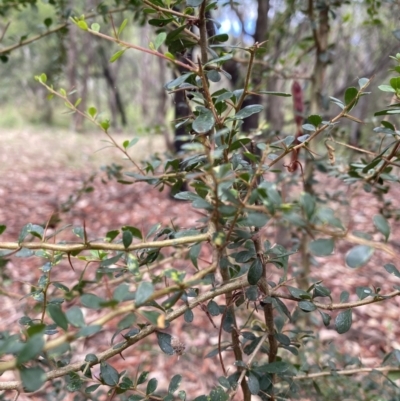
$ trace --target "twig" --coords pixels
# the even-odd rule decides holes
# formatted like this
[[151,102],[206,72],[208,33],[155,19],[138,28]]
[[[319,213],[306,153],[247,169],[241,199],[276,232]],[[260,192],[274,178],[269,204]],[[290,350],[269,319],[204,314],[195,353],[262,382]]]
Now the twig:
[[385,367],[365,368],[361,368],[349,369],[320,372],[312,373],[304,375],[296,376],[293,377],[293,380],[304,380],[327,376],[346,375],[352,375],[360,373],[369,373],[377,371],[378,372],[400,372],[400,368],[397,366],[383,366]]
[[[264,342],[267,338],[268,336],[268,332],[263,335],[252,353],[249,358],[247,362],[247,365],[249,368],[253,360],[262,346]],[[236,393],[238,388],[242,382],[246,374],[246,370],[244,369],[241,373],[239,378],[236,383],[235,389],[234,389],[230,392],[229,393],[229,397],[232,398]]]
[[[334,304],[333,303],[329,304],[325,304],[311,300],[312,303],[319,309],[332,311],[334,310],[338,310],[354,308],[370,304],[384,301],[384,300],[393,298],[400,295],[400,291],[397,290],[385,295],[378,294],[371,298],[366,298],[362,300],[351,302],[342,303]],[[274,291],[271,293],[271,297],[278,298],[286,299],[298,302],[300,301],[299,299],[287,294],[279,293]]]
[[[199,296],[193,300],[171,312],[165,315],[166,320],[172,321],[181,316],[188,310],[197,307],[202,303],[217,296],[242,287],[242,286],[247,284],[247,278],[243,276],[239,279],[217,288],[211,290]],[[118,347],[114,346],[98,354],[97,353],[98,362],[91,363],[91,366],[95,365],[112,357],[120,353],[134,344],[158,330],[157,326],[149,325],[144,328],[136,335],[127,340]],[[55,378],[64,376],[71,372],[78,371],[88,362],[80,361],[51,371],[46,374],[46,381],[51,380]],[[21,381],[8,381],[6,382],[0,382],[0,391],[9,390],[21,389],[22,385]],[[0,363],[0,371],[2,371],[4,366],[6,370],[12,369],[16,366],[14,363],[10,364],[10,362]]]
[[16,242],[0,242],[0,249],[8,250],[17,250],[23,248],[34,250],[41,249],[64,252],[78,252],[86,250],[93,250],[124,251],[128,252],[134,250],[150,248],[164,248],[164,247],[181,245],[198,242],[203,242],[209,240],[209,234],[200,234],[198,235],[185,237],[168,240],[148,242],[144,242],[130,245],[131,246],[125,248],[123,244],[117,244],[102,242],[89,242],[85,244],[80,243],[62,244],[57,244],[37,242],[24,242],[20,243]]

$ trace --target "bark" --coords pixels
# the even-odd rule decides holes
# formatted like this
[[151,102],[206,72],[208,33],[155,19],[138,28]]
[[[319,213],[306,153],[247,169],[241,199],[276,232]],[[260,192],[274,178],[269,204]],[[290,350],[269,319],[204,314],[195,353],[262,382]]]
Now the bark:
[[115,75],[112,71],[110,67],[109,62],[102,47],[99,47],[99,50],[101,61],[103,75],[111,94],[109,97],[109,102],[112,118],[111,120],[114,126],[117,122],[119,113],[121,120],[121,125],[126,127],[127,123],[127,119],[124,105],[122,101],[121,97],[116,81]]

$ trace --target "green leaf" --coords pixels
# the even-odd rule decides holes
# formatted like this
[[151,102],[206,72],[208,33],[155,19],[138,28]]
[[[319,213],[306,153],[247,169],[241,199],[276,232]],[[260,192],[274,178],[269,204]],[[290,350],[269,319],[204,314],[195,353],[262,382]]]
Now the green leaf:
[[356,287],[356,293],[359,299],[362,300],[368,297],[369,296],[373,295],[373,291],[368,287],[360,286],[362,287]]
[[77,22],[77,26],[81,29],[86,31],[88,30],[88,26],[86,22],[82,20],[81,20]]
[[146,395],[150,395],[150,394],[154,393],[157,388],[158,384],[158,382],[156,378],[151,378],[153,379],[150,379],[147,385],[146,391]]
[[[313,131],[311,132],[315,131],[316,127],[312,124],[303,124],[302,126],[303,130],[308,131]],[[302,142],[304,142],[303,140]]]
[[219,384],[227,389],[230,389],[231,388],[231,384],[227,378],[223,376],[219,377],[218,380]]
[[360,78],[358,81],[359,87],[361,88],[365,86],[369,81],[369,79],[367,78]]
[[395,93],[396,91],[391,86],[387,85],[381,85],[377,87],[379,88],[377,89],[381,89],[379,90],[386,92],[390,92]]
[[187,309],[184,314],[184,319],[186,323],[192,323],[194,318],[194,315],[191,309]]
[[345,260],[348,267],[353,268],[357,268],[362,266],[366,264],[370,259],[374,253],[374,248],[364,245],[358,245],[354,247],[346,254]]
[[199,134],[203,134],[207,133],[211,131],[215,124],[215,120],[213,115],[211,111],[206,111],[208,112],[202,113],[195,119],[195,120],[192,125],[193,130],[197,133]]
[[151,296],[154,292],[154,287],[152,283],[148,282],[141,282],[138,287],[136,294],[135,302],[136,306],[137,307],[144,304]]
[[112,63],[119,59],[124,53],[127,50],[125,49],[117,51],[112,57],[111,57],[109,61]]
[[168,391],[169,394],[171,394],[178,390],[179,387],[182,379],[182,376],[178,374],[174,376],[173,376],[169,384]]
[[176,304],[181,297],[182,297],[183,291],[178,291],[162,302],[162,307],[166,309],[169,309]]
[[85,393],[88,394],[92,393],[92,392],[96,391],[101,384],[95,384],[90,386],[89,386],[85,389]]
[[344,104],[338,99],[333,97],[329,97],[331,101],[337,105],[342,109],[344,109]]
[[220,314],[220,310],[218,304],[214,301],[212,300],[211,299],[207,305],[208,312],[209,312],[211,316],[218,316]]
[[42,350],[44,345],[44,340],[43,335],[41,333],[31,336],[27,341],[22,347],[17,357],[17,365],[20,365],[29,361],[36,357]]
[[207,78],[212,82],[219,82],[221,80],[221,76],[219,72],[216,70],[211,70],[207,72]]
[[263,267],[261,262],[258,257],[252,264],[249,269],[248,274],[248,281],[250,285],[256,285],[262,276],[263,271]]
[[358,92],[357,88],[353,87],[350,87],[346,89],[344,97],[345,102],[346,106],[347,106],[352,103],[352,104],[348,109],[349,112],[356,104],[358,102],[354,100],[357,99],[358,93]]
[[137,228],[132,226],[123,226],[122,229],[124,231],[130,231],[130,232],[133,236],[134,237],[139,239],[143,239],[143,237],[141,231]]
[[100,365],[100,374],[101,378],[105,384],[111,386],[115,386],[118,384],[119,380],[119,376],[118,371],[106,362],[102,361]]
[[390,263],[384,265],[385,270],[389,273],[395,275],[395,276],[400,278],[400,274],[399,270],[392,264]]
[[169,52],[165,52],[164,55],[168,58],[173,61],[175,60],[175,56],[171,53]]
[[85,362],[93,363],[97,363],[98,361],[98,357],[94,354],[87,354],[85,357]]
[[251,394],[256,395],[259,393],[260,389],[260,385],[257,377],[251,372],[249,372],[248,382],[248,386]]
[[171,344],[171,342],[172,336],[169,334],[156,331],[157,336],[158,344],[161,350],[168,355],[172,355],[175,353],[174,349]]
[[48,29],[52,24],[53,22],[51,18],[45,18],[43,22],[44,22],[44,24]]
[[269,218],[266,214],[260,213],[248,213],[248,215],[242,219],[238,219],[240,220],[238,222],[242,225],[249,227],[250,226],[258,227],[262,227],[268,222]]
[[300,309],[304,311],[305,312],[311,312],[317,309],[317,308],[312,302],[308,301],[300,301],[298,305]]
[[392,130],[390,131],[395,131],[395,129],[394,125],[387,121],[381,121],[381,124],[386,128]]
[[59,304],[50,304],[47,306],[47,310],[50,316],[56,324],[64,330],[67,331],[68,329],[68,321],[66,317]]
[[232,311],[231,308],[227,308],[223,317],[222,323],[222,327],[225,332],[230,333],[232,332],[234,323],[234,316]]
[[205,66],[216,63],[219,63],[232,59],[233,55],[231,54],[227,54],[220,57],[209,60],[206,64],[205,62],[204,66]]
[[171,81],[165,85],[165,87],[167,90],[171,90],[177,87],[178,87],[188,79],[193,73],[186,73],[182,75]]
[[106,235],[105,240],[107,242],[112,242],[119,234],[119,230],[111,230],[113,231],[108,231]]
[[331,239],[318,239],[311,242],[309,246],[310,251],[313,255],[318,256],[326,256],[331,255],[334,249],[334,242],[333,238],[329,238]]
[[110,121],[108,120],[103,120],[100,124],[100,125],[103,129],[106,133],[109,128],[110,126]]
[[189,254],[190,259],[195,267],[197,270],[198,268],[198,261],[197,263],[198,258],[201,248],[202,244],[200,243],[196,243],[198,244],[194,244],[190,249]]
[[400,90],[400,77],[395,77],[391,79],[390,80],[390,84],[392,88],[396,91]]
[[294,287],[290,286],[285,287],[288,289],[290,293],[295,299],[300,299],[298,300],[305,299],[311,299],[311,294],[301,289]]
[[123,253],[122,252],[118,252],[115,256],[112,257],[107,259],[103,259],[100,264],[100,267],[107,267],[112,265],[116,263],[123,255]]
[[82,328],[77,332],[76,336],[77,338],[82,337],[88,337],[97,333],[100,331],[101,331],[102,327],[101,325],[90,325],[92,326],[87,326]]
[[159,50],[157,49],[163,44],[166,39],[167,35],[166,32],[162,32],[158,34],[155,40],[154,47],[155,45],[155,50]]
[[26,224],[22,229],[19,235],[18,239],[18,243],[21,243],[25,239],[29,232],[29,228],[31,224]]
[[33,224],[29,223],[26,228],[27,232],[40,239],[42,239],[44,234],[44,230],[42,226],[35,224]]
[[229,35],[225,33],[221,34],[219,34],[212,36],[209,38],[209,42],[225,42],[229,40]]
[[83,294],[81,297],[81,301],[82,305],[88,308],[95,309],[100,309],[101,307],[101,303],[105,301],[104,300],[96,295],[94,294],[86,293],[88,294]]
[[319,312],[321,315],[323,322],[324,326],[327,327],[329,326],[331,318],[331,316],[324,312],[320,311]]
[[125,248],[128,248],[131,244],[133,239],[133,235],[132,234],[129,230],[124,230],[126,231],[123,231],[122,241]]
[[310,124],[312,124],[316,129],[322,123],[322,119],[321,116],[317,115],[310,115],[307,119]]
[[268,91],[258,91],[259,94],[263,94],[276,96],[285,97],[290,97],[293,96],[289,93],[282,92]]
[[120,36],[125,28],[128,22],[128,19],[124,19],[120,26],[118,30],[117,36],[120,37]]
[[144,310],[140,312],[144,317],[147,320],[153,325],[156,326],[158,325],[159,318],[161,314],[161,313],[154,311],[148,311]]
[[5,231],[7,227],[6,225],[0,225],[0,235],[5,232]]
[[266,373],[279,374],[287,372],[292,366],[292,365],[286,362],[278,361],[270,363],[263,365],[257,367],[257,371],[265,372]]
[[93,118],[95,117],[97,113],[97,109],[94,107],[89,107],[88,110],[88,114]]
[[46,381],[47,377],[45,371],[39,367],[34,367],[30,368],[20,367],[20,376],[24,390],[28,392],[33,392],[38,390]]
[[376,215],[373,217],[373,221],[375,226],[378,230],[380,232],[385,236],[385,241],[386,243],[388,239],[391,231],[390,226],[386,218],[383,216],[379,214],[380,215]]
[[97,23],[92,23],[91,26],[91,30],[95,32],[99,32],[100,30],[100,25]]
[[335,320],[335,327],[336,331],[340,334],[342,334],[346,332],[350,329],[352,322],[352,311],[351,309],[347,309],[345,310],[340,312],[337,316]]
[[232,118],[236,120],[239,119],[244,119],[254,114],[259,113],[263,110],[263,106],[258,104],[254,104],[256,105],[250,105],[243,108]]
[[209,397],[206,397],[206,400],[209,401],[228,401],[230,398],[229,394],[227,394],[223,388],[219,386],[212,390]]
[[82,239],[84,239],[84,231],[83,227],[79,226],[77,226],[73,228],[72,231],[75,235]]
[[132,295],[129,290],[129,286],[125,283],[123,283],[118,286],[118,288],[117,286],[113,292],[113,299],[117,300],[119,302],[129,299],[129,296]]
[[149,372],[147,371],[143,371],[138,378],[137,383],[137,385],[143,384],[147,379],[149,374]]

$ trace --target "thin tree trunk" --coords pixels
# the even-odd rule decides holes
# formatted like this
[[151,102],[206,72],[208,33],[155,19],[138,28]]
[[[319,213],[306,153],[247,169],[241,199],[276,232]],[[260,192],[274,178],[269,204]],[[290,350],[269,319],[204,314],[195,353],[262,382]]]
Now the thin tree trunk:
[[112,117],[112,122],[113,126],[117,126],[118,114],[121,116],[121,122],[122,126],[126,126],[127,122],[126,113],[114,75],[109,65],[109,62],[106,57],[103,48],[99,47],[100,56],[102,65],[103,75],[108,86],[111,94],[109,97],[109,104]]
[[[313,33],[316,51],[314,68],[311,83],[310,111],[311,115],[320,113],[323,94],[324,79],[328,62],[328,56],[327,52],[328,48],[329,26],[329,5],[325,3],[325,7],[321,8],[318,12],[318,23],[317,27],[315,26],[314,15],[314,0],[309,0],[309,11],[310,22],[313,27]],[[297,280],[300,287],[304,289],[308,288],[311,264],[309,249],[309,237],[308,233],[304,233],[301,242],[301,262],[302,270]],[[314,191],[313,187],[314,163],[312,157],[308,154],[306,154],[304,170],[304,191],[313,195]],[[315,155],[317,152],[317,147],[318,141],[314,140],[310,145],[310,149]]]
[[[77,89],[77,73],[78,57],[76,37],[78,33],[77,34],[77,29],[74,25],[70,25],[69,30],[67,43],[67,58],[68,56],[67,65],[67,76],[69,88],[67,88],[71,91]],[[70,127],[71,130],[75,131],[77,126],[77,114],[76,112],[71,120]],[[78,97],[76,93],[72,95],[69,97],[74,104]]]

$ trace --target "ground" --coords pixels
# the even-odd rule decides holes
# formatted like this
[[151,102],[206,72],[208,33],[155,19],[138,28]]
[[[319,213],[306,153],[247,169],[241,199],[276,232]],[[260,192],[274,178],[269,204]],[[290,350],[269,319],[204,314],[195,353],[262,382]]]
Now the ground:
[[[103,238],[107,231],[117,229],[124,225],[136,226],[145,232],[154,224],[159,222],[166,226],[190,227],[202,216],[183,202],[172,200],[167,191],[161,192],[145,184],[129,186],[119,184],[114,180],[108,181],[100,166],[113,163],[127,165],[113,148],[100,149],[107,145],[99,133],[75,134],[65,131],[21,129],[2,132],[0,137],[0,224],[7,224],[7,230],[0,236],[0,241],[16,241],[23,226],[28,223],[45,224],[53,217],[49,230],[57,229],[65,225],[85,226],[90,239]],[[115,358],[110,361],[117,369],[125,367],[157,368],[152,376],[158,378],[161,387],[166,387],[170,378],[176,373],[183,374],[183,385],[193,396],[210,390],[222,373],[217,358],[202,359],[215,345],[215,330],[201,309],[197,307],[192,327],[179,318],[170,332],[186,344],[186,353],[180,359],[176,356],[167,356],[155,348],[150,354],[152,359],[146,358],[150,343],[145,343],[123,355],[125,359]],[[400,330],[398,326],[399,300],[395,298],[382,303],[365,306],[354,311],[352,329],[339,340],[331,322],[330,328],[322,328],[319,332],[322,347],[327,349],[332,341],[349,354],[359,358],[367,367],[379,364],[384,354],[399,348]],[[318,266],[312,272],[312,280],[321,280],[333,290],[333,302],[338,302],[341,291],[346,290],[355,295],[354,289],[359,286],[380,287],[383,294],[393,291],[393,285],[399,285],[400,280],[384,271],[383,264],[397,262],[385,252],[378,251],[367,265],[358,269],[350,269],[344,265],[344,256],[352,244],[340,241],[334,255],[328,258],[318,258]],[[37,258],[12,258],[5,267],[0,289],[6,296],[0,296],[0,316],[1,328],[18,327],[16,323],[30,303],[28,298],[20,299],[28,293],[41,274]],[[369,194],[359,191],[351,197],[350,225],[352,230],[370,229],[372,216],[378,212],[380,204]],[[86,354],[109,346],[115,324],[111,322],[106,336],[95,336],[96,341],[78,342],[74,357],[79,359]],[[130,153],[137,160],[156,150],[163,153],[163,137],[157,137],[142,138]],[[83,264],[77,263],[73,272],[67,265],[57,275],[58,280],[69,283],[76,281],[83,269]],[[400,249],[400,229],[393,223],[389,246],[397,254]],[[400,191],[396,190],[387,195],[395,205],[399,204]],[[119,144],[126,139],[132,139],[133,135],[119,134],[115,137]],[[14,380],[13,373],[1,376],[1,381]],[[274,227],[269,227],[265,235],[272,235]],[[381,234],[374,233],[374,240],[381,240]],[[94,188],[89,192],[81,191],[85,186]],[[32,395],[21,399],[43,399]],[[73,235],[68,230],[65,238],[72,239]],[[332,180],[328,189],[339,184]],[[95,319],[97,312],[91,312],[90,319]]]

